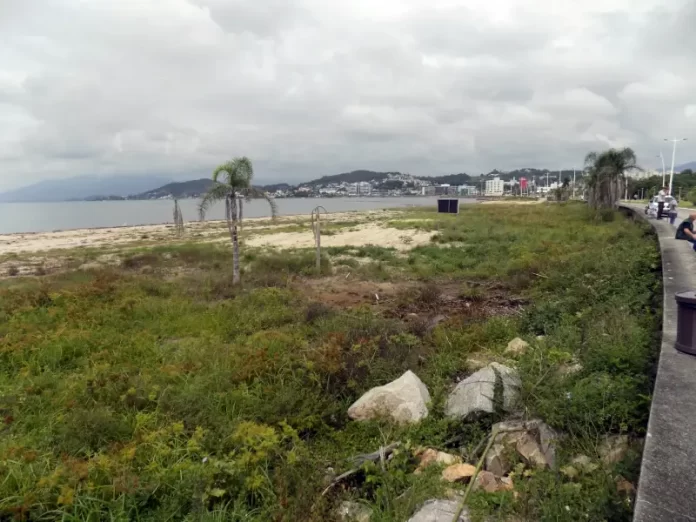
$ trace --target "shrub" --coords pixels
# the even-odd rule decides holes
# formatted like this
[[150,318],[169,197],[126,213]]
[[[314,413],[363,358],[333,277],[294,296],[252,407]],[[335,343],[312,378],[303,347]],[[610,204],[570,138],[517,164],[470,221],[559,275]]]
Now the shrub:
[[688,191],[686,199],[689,201],[693,203],[692,204],[696,205],[696,188]]
[[[250,273],[266,273],[283,274],[302,275],[306,276],[316,274],[316,255],[314,251],[307,250],[293,253],[288,252],[264,254],[256,257],[250,269]],[[322,254],[321,261],[321,274],[329,274],[331,271],[331,264],[328,256]]]
[[328,316],[332,314],[333,310],[328,306],[323,303],[319,302],[313,302],[308,304],[305,310],[305,323],[313,323],[317,320]]
[[422,285],[419,289],[419,300],[424,304],[432,306],[436,304],[439,300],[441,295],[441,289],[437,284],[433,283]]
[[55,427],[54,444],[58,450],[74,456],[88,456],[105,448],[111,443],[128,440],[132,435],[132,428],[126,419],[105,407],[86,408],[82,407],[77,407],[65,415],[62,421]]
[[153,265],[161,261],[161,257],[154,253],[148,253],[144,254],[134,254],[126,257],[122,260],[121,264],[123,268],[130,270],[136,270],[141,268],[147,265]]

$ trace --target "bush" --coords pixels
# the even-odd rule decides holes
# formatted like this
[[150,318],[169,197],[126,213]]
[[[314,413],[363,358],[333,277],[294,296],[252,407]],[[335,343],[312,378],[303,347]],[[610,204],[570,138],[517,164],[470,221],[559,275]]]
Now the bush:
[[312,302],[307,305],[305,312],[305,323],[313,323],[319,319],[326,317],[332,314],[333,310],[328,306],[323,303],[319,302]]
[[[250,272],[255,273],[269,273],[299,275],[307,276],[316,274],[316,253],[313,251],[309,251],[274,253],[259,255],[254,259],[250,268]],[[322,274],[331,274],[331,264],[328,256],[322,255],[320,264]]]
[[692,189],[687,193],[686,199],[692,203],[692,204],[696,205],[696,188]]

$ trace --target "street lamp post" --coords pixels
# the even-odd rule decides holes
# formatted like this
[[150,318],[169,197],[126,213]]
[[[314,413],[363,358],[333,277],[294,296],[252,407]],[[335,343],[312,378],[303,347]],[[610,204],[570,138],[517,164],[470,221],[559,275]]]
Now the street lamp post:
[[658,157],[661,159],[662,165],[662,187],[666,186],[665,185],[665,178],[666,174],[665,173],[665,168],[664,159],[661,149]]
[[672,157],[671,170],[669,186],[669,194],[672,195],[673,181],[675,162],[676,150],[676,146],[678,142],[687,140],[687,138],[675,138],[671,139],[666,139],[663,141],[673,142],[673,152]]

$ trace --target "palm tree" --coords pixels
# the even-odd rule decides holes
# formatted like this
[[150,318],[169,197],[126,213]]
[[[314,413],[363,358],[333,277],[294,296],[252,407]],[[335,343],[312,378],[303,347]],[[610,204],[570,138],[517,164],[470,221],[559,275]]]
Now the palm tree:
[[203,197],[199,204],[199,213],[202,221],[210,207],[217,202],[225,200],[225,214],[233,249],[233,284],[238,284],[240,280],[238,227],[242,223],[243,213],[243,200],[249,201],[254,198],[264,198],[270,205],[272,217],[275,218],[277,214],[277,207],[273,199],[266,193],[252,186],[253,168],[251,160],[246,157],[238,157],[217,167],[212,175],[213,185]]
[[616,208],[623,192],[626,182],[626,174],[633,170],[642,170],[636,163],[636,154],[631,148],[613,149],[613,148],[600,153],[592,152],[586,155],[585,162],[588,174],[586,178],[588,204],[594,209],[609,208]]
[[181,210],[177,199],[174,199],[174,207],[173,216],[175,228],[176,232],[179,237],[183,236],[184,232],[184,224],[183,215]]

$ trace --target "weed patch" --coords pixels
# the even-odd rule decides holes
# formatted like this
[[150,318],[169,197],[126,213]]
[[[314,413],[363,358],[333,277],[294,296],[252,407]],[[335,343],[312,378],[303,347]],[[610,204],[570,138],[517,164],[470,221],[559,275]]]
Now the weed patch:
[[[374,522],[403,522],[426,499],[446,494],[437,466],[415,476],[414,448],[423,445],[448,451],[473,462],[498,413],[456,423],[444,416],[444,404],[453,384],[472,373],[472,357],[515,364],[523,381],[519,409],[527,416],[540,418],[566,435],[557,448],[561,468],[581,452],[597,460],[597,442],[607,435],[644,437],[659,341],[661,292],[659,254],[649,229],[618,214],[600,221],[581,204],[465,207],[458,216],[441,216],[432,210],[411,209],[389,214],[389,227],[437,232],[437,241],[403,252],[377,246],[324,248],[320,274],[316,274],[314,249],[273,252],[242,247],[243,286],[232,285],[230,245],[185,243],[129,249],[120,266],[2,281],[0,292],[0,518],[24,520],[146,520],[331,521],[341,500],[357,500],[372,507]],[[570,520],[631,520],[631,506],[615,485],[619,475],[635,483],[641,454],[633,450],[620,462],[594,473],[572,477],[550,470],[526,469],[513,472],[516,492],[474,492],[468,506],[479,519]],[[399,426],[381,422],[353,422],[346,416],[347,407],[367,390],[395,379],[408,369],[414,371],[431,390],[430,415],[418,425]],[[397,441],[402,444],[389,461],[364,464],[352,479],[322,496],[330,477],[354,467],[351,458]],[[512,361],[505,352],[508,342],[519,335],[530,347]],[[328,232],[342,225],[327,224]]]

